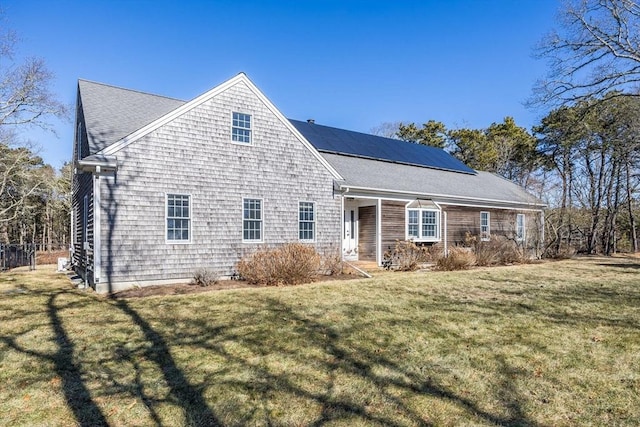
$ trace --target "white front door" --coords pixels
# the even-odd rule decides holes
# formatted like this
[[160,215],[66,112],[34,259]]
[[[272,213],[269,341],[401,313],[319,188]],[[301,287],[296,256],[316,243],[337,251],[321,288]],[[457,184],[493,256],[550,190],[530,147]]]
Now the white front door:
[[358,250],[357,252],[358,244],[358,213],[357,206],[349,206],[345,202],[343,224],[343,257],[347,260],[358,260]]

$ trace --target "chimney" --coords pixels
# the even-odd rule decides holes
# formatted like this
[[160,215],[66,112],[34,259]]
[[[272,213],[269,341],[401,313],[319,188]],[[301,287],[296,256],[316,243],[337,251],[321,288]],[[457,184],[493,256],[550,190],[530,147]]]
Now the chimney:
[[309,119],[306,121],[310,124],[314,124],[315,122],[315,120],[313,119]]

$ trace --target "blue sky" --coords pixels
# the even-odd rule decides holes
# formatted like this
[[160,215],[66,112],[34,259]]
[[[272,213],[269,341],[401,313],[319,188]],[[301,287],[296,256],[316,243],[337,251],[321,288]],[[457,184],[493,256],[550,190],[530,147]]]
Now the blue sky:
[[[552,28],[559,4],[558,0],[543,0],[303,1],[181,1],[147,0],[115,1],[2,0],[6,23],[23,38],[18,48],[19,55],[43,57],[55,75],[53,90],[63,102],[74,106],[78,77],[128,88],[188,100],[243,71],[287,117],[303,120],[314,117],[316,123],[365,132],[382,123],[398,121],[423,123],[430,119],[441,121],[450,128],[466,127],[483,128],[512,115],[518,125],[531,128],[546,112],[527,110],[522,103],[530,96],[533,83],[547,72],[545,63],[532,57],[532,47]],[[72,118],[68,121],[53,122],[57,135],[33,131],[23,135],[39,144],[45,161],[57,167],[71,157]]]

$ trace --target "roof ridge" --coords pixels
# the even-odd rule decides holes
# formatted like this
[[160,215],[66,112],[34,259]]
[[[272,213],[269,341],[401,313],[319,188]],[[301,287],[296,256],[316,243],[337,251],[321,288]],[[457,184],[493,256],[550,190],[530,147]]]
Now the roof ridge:
[[112,88],[116,89],[130,92],[134,92],[140,94],[152,96],[160,98],[164,98],[170,100],[182,102],[186,103],[188,101],[163,95],[156,94],[139,90],[126,88],[119,86],[114,85],[95,81],[81,78],[78,78],[78,82],[85,82]]

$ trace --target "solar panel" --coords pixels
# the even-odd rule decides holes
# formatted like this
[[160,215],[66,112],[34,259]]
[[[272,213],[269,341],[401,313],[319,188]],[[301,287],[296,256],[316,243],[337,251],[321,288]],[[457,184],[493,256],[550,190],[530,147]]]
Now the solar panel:
[[339,154],[361,157],[418,166],[470,174],[477,173],[462,162],[443,150],[438,148],[357,132],[330,127],[308,122],[288,119],[294,126],[318,151]]

